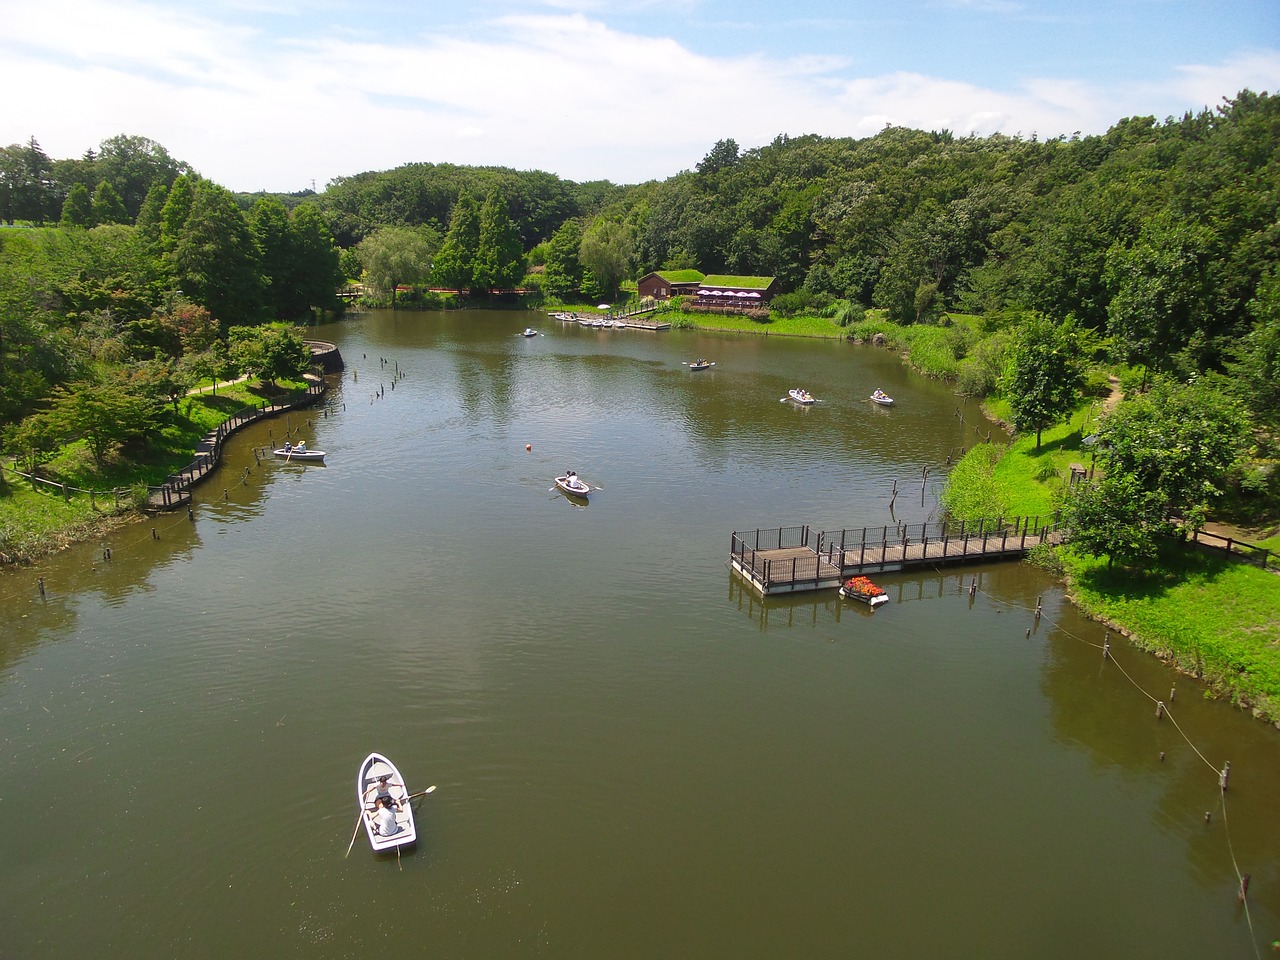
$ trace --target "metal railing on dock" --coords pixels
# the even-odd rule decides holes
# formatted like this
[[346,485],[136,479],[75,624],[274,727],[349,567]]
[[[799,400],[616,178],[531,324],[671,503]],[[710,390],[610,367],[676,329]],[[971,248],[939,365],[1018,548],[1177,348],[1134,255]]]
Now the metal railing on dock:
[[766,528],[732,534],[729,565],[763,594],[837,588],[846,577],[856,573],[876,573],[952,563],[1015,559],[1057,535],[1059,517],[999,518],[974,524],[942,522],[824,531],[814,534],[809,526]]

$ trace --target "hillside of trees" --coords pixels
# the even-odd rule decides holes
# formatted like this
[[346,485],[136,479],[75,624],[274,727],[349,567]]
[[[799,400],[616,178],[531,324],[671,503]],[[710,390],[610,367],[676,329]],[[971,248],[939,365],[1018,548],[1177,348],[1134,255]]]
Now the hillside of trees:
[[1052,326],[1065,324],[1114,361],[1180,380],[1229,370],[1256,423],[1276,429],[1280,395],[1280,99],[1246,90],[1215,108],[1177,118],[1127,117],[1100,136],[1057,138],[974,137],[889,127],[869,138],[782,137],[746,152],[730,139],[717,142],[695,169],[644,184],[574,183],[545,172],[421,163],[340,178],[317,194],[232,194],[142,136],[115,136],[78,159],[52,160],[34,139],[0,149],[0,219],[16,228],[0,230],[0,428],[40,410],[59,387],[101,380],[130,365],[226,353],[229,328],[280,320],[297,321],[337,307],[335,289],[361,277],[392,300],[403,286],[434,286],[479,296],[517,287],[562,301],[616,294],[623,283],[660,268],[780,278],[777,311],[875,310],[899,325],[938,325],[956,312],[983,317],[994,328],[1031,315]]

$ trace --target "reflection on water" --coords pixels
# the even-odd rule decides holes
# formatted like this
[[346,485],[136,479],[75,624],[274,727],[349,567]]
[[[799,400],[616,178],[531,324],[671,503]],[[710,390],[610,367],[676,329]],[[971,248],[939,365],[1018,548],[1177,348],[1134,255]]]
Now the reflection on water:
[[[875,611],[830,592],[762,600],[725,569],[732,531],[802,524],[834,530],[932,520],[948,458],[974,439],[973,414],[941,385],[911,376],[890,353],[848,345],[690,332],[590,331],[522,313],[372,314],[316,332],[339,343],[348,365],[323,406],[287,424],[328,456],[325,470],[254,458],[284,435],[284,421],[253,424],[230,443],[224,467],[198,490],[194,512],[142,521],[31,569],[0,574],[0,769],[9,784],[41,784],[78,801],[61,815],[69,830],[32,831],[30,803],[1,804],[0,954],[19,956],[350,956],[370,948],[451,956],[651,956],[677,952],[693,956],[1186,956],[1246,955],[1280,928],[1277,826],[1268,802],[1280,788],[1275,735],[1116,639],[1104,663],[1100,626],[1081,619],[1047,576],[1022,564],[949,568],[877,577],[892,601]],[[419,846],[394,866],[349,843],[354,769],[372,748],[393,757],[415,790],[439,784],[418,810]],[[605,488],[584,508],[551,489],[566,468]],[[1231,850],[1252,877],[1251,934],[1235,904]],[[1224,819],[1212,767],[1228,758],[1235,772]],[[800,383],[825,401],[803,410],[778,399]],[[865,401],[875,386],[897,398],[888,410]],[[715,358],[715,369],[691,375],[682,360]],[[1173,715],[1156,721],[1152,696],[1167,699]]]

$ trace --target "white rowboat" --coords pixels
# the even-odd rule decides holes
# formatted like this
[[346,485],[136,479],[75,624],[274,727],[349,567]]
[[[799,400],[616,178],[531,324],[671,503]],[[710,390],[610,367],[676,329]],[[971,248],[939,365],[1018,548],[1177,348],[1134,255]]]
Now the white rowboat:
[[816,402],[815,398],[806,390],[799,388],[789,390],[788,395],[790,399],[798,403],[806,405]]
[[873,402],[885,406],[889,406],[893,404],[894,400],[880,389],[876,389],[868,398]]
[[556,477],[554,481],[556,485],[561,491],[570,496],[584,499],[588,498],[592,490],[591,486],[578,478],[576,475]]
[[[357,780],[357,796],[366,830],[373,851],[386,851],[409,845],[416,841],[416,832],[411,805],[408,800],[409,792],[399,771],[390,760],[377,753],[371,753],[361,764]],[[395,815],[397,831],[389,836],[383,836],[378,832],[373,814],[378,777],[383,774],[390,775],[387,783],[391,797],[401,802]]]
[[282,448],[271,451],[276,458],[286,460],[290,462],[323,462],[326,455],[325,451],[293,448],[286,449]]

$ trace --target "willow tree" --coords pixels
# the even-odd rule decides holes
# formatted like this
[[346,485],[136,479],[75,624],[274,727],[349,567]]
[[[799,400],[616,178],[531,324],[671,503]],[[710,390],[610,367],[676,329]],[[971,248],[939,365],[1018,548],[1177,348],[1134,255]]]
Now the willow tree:
[[431,275],[433,257],[436,247],[435,234],[426,227],[415,228],[399,226],[386,226],[378,229],[362,240],[356,249],[364,271],[365,281],[379,297],[389,297],[393,309],[398,286],[421,282]]

